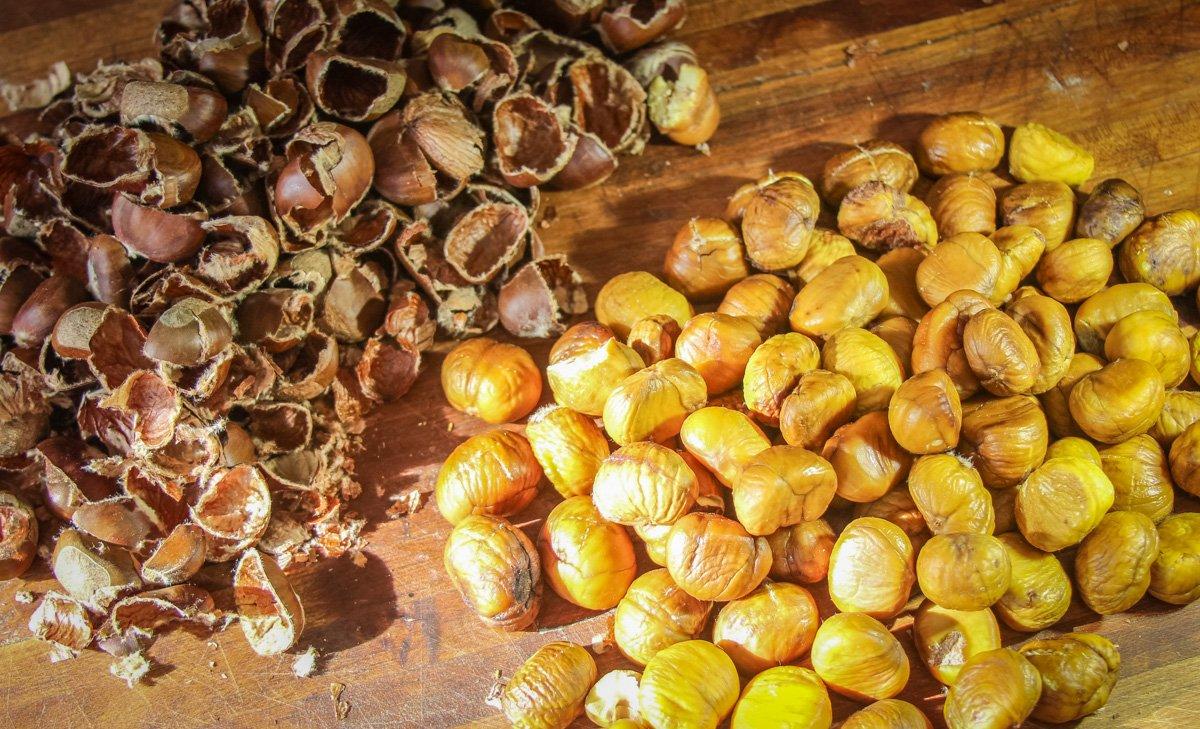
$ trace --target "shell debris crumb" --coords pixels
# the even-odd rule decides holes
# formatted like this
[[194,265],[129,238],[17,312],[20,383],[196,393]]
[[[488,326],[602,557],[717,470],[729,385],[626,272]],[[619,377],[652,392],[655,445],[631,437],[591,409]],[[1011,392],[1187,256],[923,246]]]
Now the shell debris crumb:
[[147,675],[151,668],[151,663],[140,650],[114,661],[110,666],[110,674],[126,682],[127,687],[131,689]]
[[414,514],[421,509],[428,494],[415,487],[410,487],[389,498],[393,503],[385,512],[390,519],[395,519],[405,516]]
[[24,605],[31,604],[35,601],[35,596],[33,592],[26,590],[15,592],[14,598],[15,603]]
[[338,682],[334,682],[330,684],[330,696],[334,703],[335,714],[338,721],[346,719],[352,706],[346,701],[342,699],[343,694],[346,688],[345,684]]
[[309,678],[316,674],[318,667],[317,663],[320,656],[319,652],[312,646],[310,646],[296,658],[292,665],[292,671],[295,676],[303,678]]

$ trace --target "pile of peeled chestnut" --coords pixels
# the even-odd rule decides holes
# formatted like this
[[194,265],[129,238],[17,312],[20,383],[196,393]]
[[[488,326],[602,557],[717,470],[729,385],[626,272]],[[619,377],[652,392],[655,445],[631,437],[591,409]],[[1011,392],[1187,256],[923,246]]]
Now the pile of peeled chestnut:
[[640,154],[655,129],[676,143],[703,146],[721,117],[707,74],[687,45],[662,39],[686,19],[685,0],[178,0],[156,30],[157,57],[114,63],[0,94],[41,111],[20,134],[4,131],[0,154],[0,581],[22,576],[41,546],[58,586],[40,597],[29,626],[61,659],[95,646],[119,659],[114,669],[133,681],[149,669],[143,652],[157,633],[177,625],[216,628],[237,615],[254,650],[273,655],[294,646],[304,627],[304,611],[282,568],[325,557],[360,556],[365,520],[348,505],[361,491],[352,465],[368,410],[406,395],[434,338],[479,334],[501,325],[517,337],[562,334],[565,318],[588,309],[581,281],[565,257],[543,250],[541,188],[568,190],[601,184],[625,155]]
[[[454,526],[445,546],[445,568],[467,605],[493,627],[514,631],[535,623],[545,583],[561,598],[591,611],[613,610],[611,641],[639,670],[613,670],[600,678],[586,649],[557,641],[538,650],[500,690],[500,707],[516,727],[565,727],[583,712],[600,727],[700,727],[831,726],[830,689],[866,706],[843,722],[845,729],[930,727],[925,709],[896,698],[909,682],[908,640],[934,678],[947,687],[941,710],[950,729],[1002,729],[1026,721],[1071,722],[1105,705],[1122,662],[1116,644],[1096,633],[1052,632],[1076,597],[1100,616],[1128,611],[1146,596],[1179,606],[1200,597],[1200,514],[1176,506],[1177,491],[1200,496],[1200,336],[1187,320],[1200,278],[1200,214],[1182,209],[1147,218],[1138,192],[1123,180],[1103,180],[1086,195],[1077,190],[1093,173],[1093,157],[1069,138],[1039,124],[1021,124],[1007,140],[999,124],[978,113],[936,117],[919,136],[915,156],[897,144],[870,140],[828,160],[818,187],[801,174],[781,171],[736,191],[723,219],[697,217],[683,226],[667,254],[662,278],[640,270],[608,280],[596,297],[595,320],[570,327],[554,344],[545,373],[554,401],[517,426],[471,436],[450,455],[436,481],[437,508]],[[531,356],[517,346],[476,338],[451,351],[440,373],[449,404],[493,424],[518,422],[538,406],[543,379]],[[545,518],[535,542],[509,521],[533,500],[544,478],[564,498]],[[807,585],[825,582],[836,613],[822,616]],[[1000,624],[1039,637],[1007,648]],[[639,573],[633,533],[659,568]],[[836,229],[817,226],[823,202],[836,211]],[[697,315],[693,303],[717,304]]]

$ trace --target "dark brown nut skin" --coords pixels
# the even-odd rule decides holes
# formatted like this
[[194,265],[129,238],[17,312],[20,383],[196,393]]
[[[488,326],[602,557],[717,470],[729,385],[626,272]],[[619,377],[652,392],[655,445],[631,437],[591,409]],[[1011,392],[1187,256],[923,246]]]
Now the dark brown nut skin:
[[60,316],[69,308],[87,298],[87,293],[83,285],[74,279],[63,275],[53,275],[44,280],[36,287],[17,311],[12,320],[11,329],[15,341],[21,346],[39,346],[51,333]]
[[1033,718],[1057,724],[1070,722],[1095,712],[1105,704],[1116,682],[1121,661],[1117,648],[1109,639],[1093,633],[1074,633],[1066,635],[1032,641],[1020,647],[1019,652],[1037,668],[1043,679],[1043,691],[1032,714]]
[[1005,148],[1004,134],[998,123],[983,115],[975,112],[958,112],[943,115],[932,120],[921,133],[918,139],[916,157],[921,170],[932,176],[940,176],[955,173],[986,172],[996,168],[1002,159]]
[[1113,178],[1102,181],[1096,185],[1080,209],[1076,227],[1076,234],[1081,237],[1104,239],[1112,248],[1121,242],[1140,225],[1145,215],[1145,208],[1139,192],[1124,180]]
[[489,626],[505,630],[520,630],[530,625],[537,617],[541,599],[540,562],[536,548],[524,533],[505,520],[479,515],[471,515],[458,524],[447,539],[444,555],[445,570],[466,604]]
[[1137,603],[1147,592],[1151,579],[1151,568],[1159,553],[1159,536],[1154,524],[1147,516],[1136,512],[1116,511],[1108,514],[1082,542],[1075,555],[1075,573],[1080,595],[1089,608],[1102,615],[1109,615],[1125,611]]

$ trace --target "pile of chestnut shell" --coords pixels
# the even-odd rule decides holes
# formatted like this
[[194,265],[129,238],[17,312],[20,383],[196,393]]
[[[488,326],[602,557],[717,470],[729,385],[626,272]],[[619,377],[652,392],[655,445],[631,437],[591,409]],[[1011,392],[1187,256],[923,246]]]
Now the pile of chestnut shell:
[[[156,35],[160,58],[100,65],[40,112],[31,132],[0,147],[0,459],[6,491],[0,491],[0,580],[22,575],[37,552],[38,534],[62,532],[48,559],[65,592],[46,595],[30,626],[64,655],[95,644],[119,657],[133,656],[163,626],[182,621],[212,627],[223,621],[204,585],[226,585],[231,564],[241,623],[259,653],[286,651],[303,629],[303,609],[279,566],[359,551],[364,521],[345,506],[360,492],[350,459],[368,409],[406,394],[437,331],[452,338],[484,332],[501,322],[514,335],[546,337],[562,331],[564,319],[588,308],[579,277],[562,256],[547,255],[538,237],[541,185],[567,190],[602,183],[617,167],[617,154],[640,154],[656,114],[664,133],[695,145],[708,140],[719,116],[703,71],[680,43],[649,45],[684,20],[684,2],[527,2],[529,14],[497,2],[346,0],[182,0],[163,18]],[[705,85],[693,111],[697,73]]]

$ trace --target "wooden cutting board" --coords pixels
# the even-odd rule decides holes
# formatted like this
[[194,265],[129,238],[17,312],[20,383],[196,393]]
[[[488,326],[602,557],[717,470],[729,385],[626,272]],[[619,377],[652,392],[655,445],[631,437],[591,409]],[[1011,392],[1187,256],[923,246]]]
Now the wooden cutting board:
[[[978,109],[1008,125],[1036,119],[1072,135],[1096,154],[1096,180],[1119,174],[1141,190],[1151,212],[1200,203],[1200,4],[1178,0],[923,0],[693,0],[682,39],[694,45],[713,75],[725,116],[709,155],[655,142],[639,159],[624,159],[611,181],[594,191],[549,196],[557,216],[543,235],[552,249],[569,252],[595,290],[605,278],[632,267],[656,271],[675,230],[691,216],[718,216],[735,187],[770,170],[794,169],[815,177],[827,157],[849,142],[877,136],[909,145],[932,113]],[[41,565],[25,580],[0,584],[0,726],[406,726],[505,725],[484,702],[496,671],[509,675],[537,647],[556,638],[588,642],[605,631],[607,616],[584,613],[548,593],[538,631],[507,635],[491,631],[466,612],[441,570],[441,547],[449,528],[432,507],[399,521],[386,520],[387,496],[412,485],[429,491],[438,465],[456,444],[482,427],[443,406],[437,377],[440,355],[434,354],[410,395],[374,415],[358,470],[367,492],[355,506],[371,521],[365,567],[345,561],[315,565],[294,578],[309,617],[299,648],[315,646],[323,655],[317,677],[294,678],[291,657],[257,658],[236,628],[208,639],[175,632],[159,640],[149,652],[156,665],[148,683],[129,689],[108,674],[108,658],[95,652],[51,666],[45,645],[29,637],[25,624],[34,607],[14,601],[18,589],[41,593],[54,586]],[[1076,604],[1062,628],[1099,630],[1121,644],[1121,679],[1106,709],[1079,725],[1178,729],[1200,725],[1200,605],[1177,610],[1147,598],[1129,613],[1102,619]],[[149,34],[169,0],[5,0],[0,3],[0,77],[30,79],[61,58],[75,70],[88,70],[99,58],[134,57],[153,51]],[[941,726],[941,689],[917,662],[905,695]],[[532,536],[555,500],[547,492],[519,517]],[[339,683],[350,713],[339,722],[329,691]],[[614,650],[597,657],[602,670],[623,665]],[[839,721],[855,708],[851,702],[834,698]],[[549,346],[545,343],[532,347],[542,363]],[[821,594],[822,613],[832,610]]]

